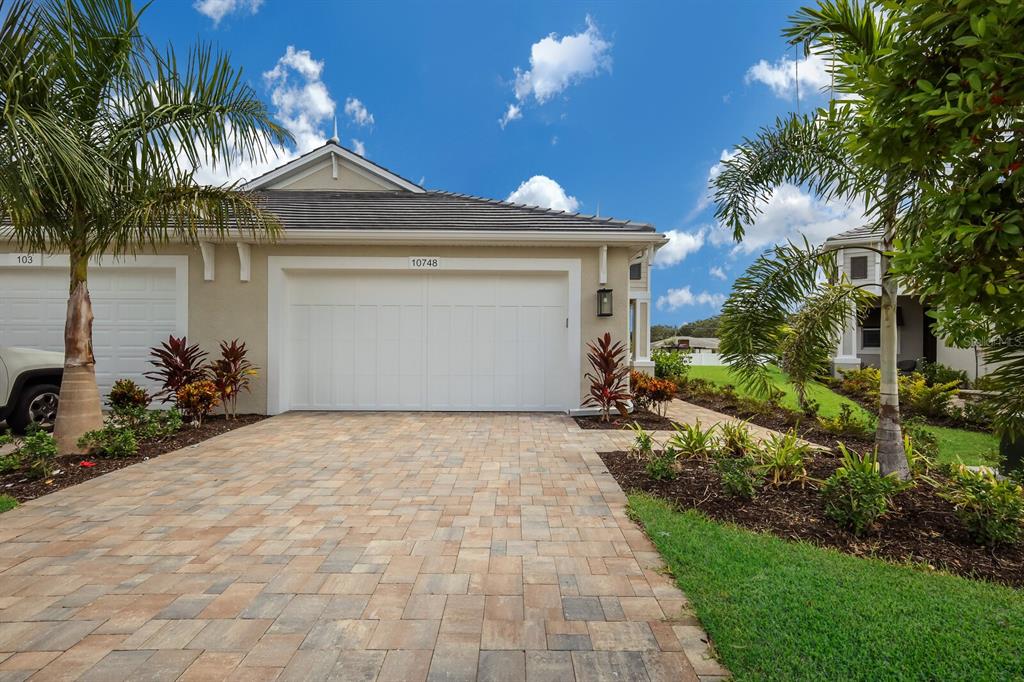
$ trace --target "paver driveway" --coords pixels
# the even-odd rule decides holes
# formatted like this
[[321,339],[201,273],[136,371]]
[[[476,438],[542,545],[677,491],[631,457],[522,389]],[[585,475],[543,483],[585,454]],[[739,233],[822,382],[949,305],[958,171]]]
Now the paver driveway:
[[332,414],[305,413],[280,416],[37,500],[0,517],[0,680],[347,679],[552,679],[685,680],[725,673],[706,654],[703,635],[680,592],[658,570],[661,563],[651,544],[624,515],[624,496],[594,451],[613,447],[625,434],[580,431],[570,419],[556,415]]

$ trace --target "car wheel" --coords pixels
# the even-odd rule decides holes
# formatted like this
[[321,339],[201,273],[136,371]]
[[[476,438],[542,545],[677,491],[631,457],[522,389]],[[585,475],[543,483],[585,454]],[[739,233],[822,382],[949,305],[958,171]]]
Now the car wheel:
[[9,425],[17,432],[23,433],[31,424],[35,424],[44,429],[52,428],[56,418],[59,401],[59,386],[47,384],[39,384],[26,389],[13,413],[8,418]]

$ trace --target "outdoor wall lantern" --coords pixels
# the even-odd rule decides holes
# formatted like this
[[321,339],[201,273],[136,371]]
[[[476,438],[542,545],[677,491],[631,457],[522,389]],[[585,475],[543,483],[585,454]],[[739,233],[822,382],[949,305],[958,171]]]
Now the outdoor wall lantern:
[[606,288],[601,288],[597,290],[597,313],[598,317],[610,317],[613,313],[613,306],[612,289]]

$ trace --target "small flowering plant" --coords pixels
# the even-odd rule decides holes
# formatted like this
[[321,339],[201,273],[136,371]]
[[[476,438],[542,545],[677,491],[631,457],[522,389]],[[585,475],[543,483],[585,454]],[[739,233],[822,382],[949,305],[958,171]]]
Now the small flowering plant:
[[204,420],[220,402],[220,394],[215,383],[205,379],[187,384],[179,389],[176,394],[177,407],[184,413],[195,426],[201,426]]

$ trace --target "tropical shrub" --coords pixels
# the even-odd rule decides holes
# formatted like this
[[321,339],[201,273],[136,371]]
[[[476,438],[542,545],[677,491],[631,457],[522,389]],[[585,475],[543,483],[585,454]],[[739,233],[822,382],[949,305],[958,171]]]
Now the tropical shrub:
[[38,428],[32,430],[25,435],[18,450],[18,456],[22,464],[27,464],[31,473],[38,478],[44,478],[52,475],[55,467],[55,460],[58,454],[56,441],[50,433]]
[[629,453],[634,459],[641,461],[648,461],[653,453],[654,441],[652,435],[636,422],[626,427],[633,431],[635,437],[632,445],[630,446]]
[[839,387],[842,392],[855,397],[870,405],[878,405],[881,378],[880,369],[873,367],[866,367],[861,369],[846,371],[840,370],[840,376]]
[[186,337],[177,338],[171,335],[166,342],[149,350],[152,358],[148,363],[156,368],[144,374],[145,377],[159,383],[163,389],[156,396],[166,403],[175,398],[180,389],[189,384],[200,381],[205,378],[204,362],[208,354],[199,348],[198,344],[188,345]]
[[893,474],[883,476],[880,472],[876,450],[860,455],[851,452],[840,442],[839,447],[842,457],[842,464],[825,482],[822,488],[826,514],[842,526],[851,530],[856,536],[861,534],[887,513],[893,496],[908,487]]
[[675,350],[659,349],[653,349],[651,356],[655,364],[655,374],[656,378],[677,382],[687,377],[692,360],[692,355]]
[[748,500],[753,499],[764,478],[757,467],[757,461],[750,455],[744,455],[739,457],[731,456],[722,456],[715,459],[715,467],[719,474],[723,488],[726,494],[735,498]]
[[899,377],[899,389],[901,406],[909,413],[935,419],[939,419],[949,416],[953,398],[957,395],[959,382],[955,381],[942,384],[929,385],[925,378],[919,374],[913,373]]
[[229,418],[235,418],[237,414],[237,399],[242,390],[249,391],[251,379],[257,376],[257,368],[247,359],[247,350],[244,342],[240,344],[236,338],[230,342],[224,341],[220,343],[221,357],[211,361],[207,369],[207,374],[218,390],[220,400],[223,404],[225,415]]
[[732,456],[741,456],[756,450],[757,446],[752,438],[746,421],[739,422],[725,421],[718,424],[719,434],[719,446],[723,452]]
[[664,415],[667,404],[675,397],[676,385],[672,382],[664,379],[660,379],[638,371],[631,371],[631,379],[632,393],[634,406],[643,410],[653,410],[660,415]]
[[118,379],[113,385],[108,395],[108,405],[113,409],[135,407],[145,409],[150,405],[152,398],[144,388],[140,386],[130,379]]
[[661,481],[674,479],[678,475],[676,464],[678,454],[672,448],[667,446],[665,449],[657,453],[652,453],[645,466],[646,473],[654,480]]
[[673,424],[674,435],[670,437],[667,445],[677,451],[679,457],[686,458],[710,459],[718,450],[718,445],[716,435],[717,426],[713,425],[706,430],[701,428],[699,420],[694,424]]
[[928,361],[926,358],[919,358],[916,363],[916,367],[915,371],[923,376],[929,385],[956,383],[958,387],[962,387],[967,386],[969,382],[967,372],[963,370],[957,370],[941,363]]
[[588,344],[588,360],[592,369],[584,375],[590,383],[589,395],[583,403],[584,406],[594,406],[600,409],[603,422],[611,419],[611,410],[615,409],[624,417],[628,415],[630,395],[627,380],[630,370],[625,364],[626,348],[622,342],[613,342],[610,333],[606,332],[603,336]]
[[961,464],[955,471],[944,491],[940,495],[952,503],[959,520],[977,541],[989,545],[1008,544],[1016,542],[1024,536],[1024,490],[1016,481],[998,478],[992,470],[972,470]]
[[932,431],[928,429],[925,423],[920,417],[915,416],[904,420],[902,427],[905,437],[909,439],[916,456],[921,457],[928,461],[933,461],[938,456],[939,450],[938,439]]
[[90,454],[95,455],[114,457],[128,457],[138,453],[138,445],[135,433],[131,428],[112,425],[107,424],[103,429],[86,432],[78,441],[79,447],[87,450]]
[[771,478],[774,485],[778,485],[783,482],[788,482],[805,479],[807,475],[806,463],[811,447],[806,443],[801,441],[795,430],[791,430],[785,434],[773,434],[767,441],[763,442],[758,454],[759,461],[758,465],[761,471]]
[[201,426],[205,419],[220,402],[219,392],[216,386],[212,381],[204,379],[187,384],[179,389],[176,394],[177,406],[195,426]]
[[855,414],[853,406],[844,403],[840,406],[839,413],[833,417],[818,417],[818,422],[822,429],[834,435],[866,439],[872,437],[874,431],[870,424],[860,418]]

